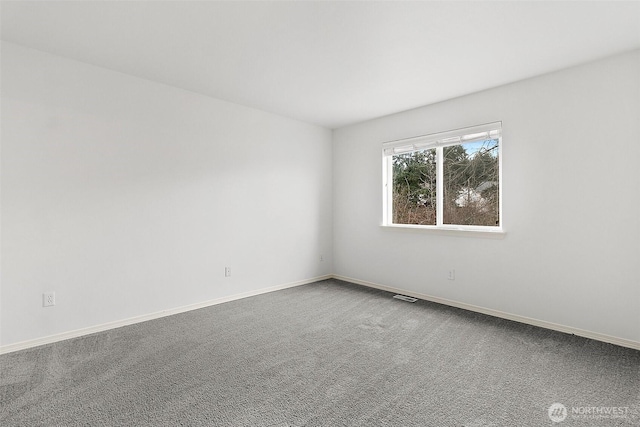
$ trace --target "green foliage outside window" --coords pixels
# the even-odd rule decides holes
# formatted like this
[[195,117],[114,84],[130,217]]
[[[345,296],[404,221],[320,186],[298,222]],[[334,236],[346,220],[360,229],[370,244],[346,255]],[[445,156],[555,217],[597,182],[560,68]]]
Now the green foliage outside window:
[[[443,224],[491,226],[499,225],[499,174],[498,139],[443,147]],[[393,223],[401,224],[436,225],[437,193],[437,168],[436,149],[428,149],[405,154],[394,155],[392,159],[393,165]]]

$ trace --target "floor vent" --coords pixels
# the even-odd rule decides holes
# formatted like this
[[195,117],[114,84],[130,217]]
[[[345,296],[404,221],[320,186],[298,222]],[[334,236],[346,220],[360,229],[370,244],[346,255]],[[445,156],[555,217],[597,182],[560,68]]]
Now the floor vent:
[[415,298],[403,295],[396,295],[392,298],[394,298],[409,302],[413,302],[412,303],[417,301],[417,298]]

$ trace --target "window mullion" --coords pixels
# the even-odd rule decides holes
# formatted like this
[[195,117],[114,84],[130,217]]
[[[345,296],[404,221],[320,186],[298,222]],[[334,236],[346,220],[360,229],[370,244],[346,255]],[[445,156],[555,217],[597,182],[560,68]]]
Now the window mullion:
[[443,166],[443,147],[436,147],[436,171],[437,175],[436,184],[437,188],[436,195],[436,202],[437,206],[436,211],[436,226],[443,226],[443,210],[444,188],[443,179],[444,175]]

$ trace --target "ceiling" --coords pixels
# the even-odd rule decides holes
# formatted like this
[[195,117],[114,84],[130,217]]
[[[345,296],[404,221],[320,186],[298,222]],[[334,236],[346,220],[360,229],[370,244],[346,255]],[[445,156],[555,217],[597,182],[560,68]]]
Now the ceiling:
[[491,2],[485,1],[463,2],[355,2],[333,1],[314,2],[114,1],[57,2],[1,1],[2,39],[7,41],[214,97],[327,127],[334,128],[471,93],[627,51],[640,48],[640,2],[579,2]]

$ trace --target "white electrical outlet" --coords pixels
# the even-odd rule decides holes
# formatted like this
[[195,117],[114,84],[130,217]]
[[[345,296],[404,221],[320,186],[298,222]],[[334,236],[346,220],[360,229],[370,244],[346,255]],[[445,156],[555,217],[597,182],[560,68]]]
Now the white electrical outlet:
[[448,271],[448,280],[455,280],[455,269],[454,271],[453,269]]
[[46,292],[48,293],[43,293],[43,307],[53,306],[56,304],[55,297],[55,292]]
[[229,267],[225,267],[225,277],[230,277],[231,275],[231,268]]

